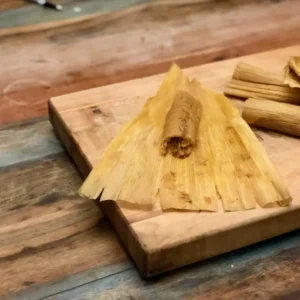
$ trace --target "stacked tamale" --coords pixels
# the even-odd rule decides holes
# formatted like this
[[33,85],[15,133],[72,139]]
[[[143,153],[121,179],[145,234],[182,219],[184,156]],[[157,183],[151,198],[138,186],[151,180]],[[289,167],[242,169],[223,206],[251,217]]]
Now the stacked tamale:
[[224,93],[227,95],[245,99],[250,98],[263,99],[285,103],[296,104],[300,105],[300,89],[295,89],[285,84],[283,76],[275,74],[269,71],[266,71],[254,66],[240,62],[234,71],[232,78],[228,84],[225,88]]
[[185,76],[178,66],[173,64],[156,95],[147,101],[139,115],[122,129],[108,147],[99,162],[86,179],[80,190],[80,194],[89,198],[96,199],[101,193],[101,201],[106,200],[124,201],[144,205],[159,203],[163,210],[170,209],[205,211],[217,211],[219,202],[221,202],[225,211],[235,211],[255,208],[257,204],[262,207],[273,205],[288,205],[291,200],[288,190],[275,169],[263,147],[230,100],[223,95],[215,93],[202,85],[195,79],[191,80]]
[[298,137],[300,137],[300,57],[290,57],[282,75],[273,73],[270,71],[263,70],[257,67],[243,63],[238,64],[234,72],[231,80],[225,88],[225,95],[238,97],[246,100],[242,114],[242,116],[247,123],[254,126],[272,130]]

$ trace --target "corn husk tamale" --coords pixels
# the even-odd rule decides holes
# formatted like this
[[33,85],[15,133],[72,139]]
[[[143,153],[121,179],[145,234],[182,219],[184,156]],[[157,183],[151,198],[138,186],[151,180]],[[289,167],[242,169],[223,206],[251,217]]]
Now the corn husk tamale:
[[242,114],[243,119],[250,125],[263,128],[269,129],[288,134],[293,136],[300,137],[300,106],[285,103],[281,103],[273,101],[265,100],[260,100],[249,98],[245,103]]
[[243,62],[239,62],[236,67],[233,74],[232,78],[243,81],[257,83],[258,83],[281,86],[283,85],[283,77],[279,74],[275,74],[271,72],[266,71],[258,67]]
[[[80,194],[94,199],[98,197],[102,190],[101,200],[121,200],[141,204],[152,204],[158,200],[163,210],[168,209],[200,210],[217,211],[218,207],[218,200],[222,201],[224,210],[231,211],[255,208],[256,203],[263,207],[271,203],[277,203],[281,205],[287,205],[291,199],[289,193],[269,159],[264,149],[229,99],[222,95],[214,93],[201,85],[195,80],[189,81],[177,66],[173,64],[156,96],[149,99],[141,112],[133,121],[126,125],[108,147],[100,161],[92,171],[80,189]],[[175,151],[162,156],[161,150],[167,138],[176,134],[177,123],[175,118],[181,118],[182,114],[176,112],[180,103],[179,98],[187,101],[200,108],[193,117],[194,121],[190,125],[190,133],[196,132],[194,124],[198,124],[196,139],[194,134],[190,134],[192,146],[185,158],[178,158]],[[174,117],[175,131],[169,130],[170,115]],[[183,139],[188,136],[181,133],[178,135]],[[179,102],[175,103],[176,98]]]
[[162,165],[161,183],[159,193],[159,198],[162,209],[173,209],[171,208],[190,210],[196,210],[217,211],[219,198],[214,179],[213,161],[212,159],[213,155],[212,150],[209,144],[207,132],[207,123],[204,119],[202,100],[197,90],[197,83],[194,81],[189,83],[189,92],[194,98],[199,100],[201,106],[200,111],[200,121],[194,151],[187,157],[183,159],[179,159],[171,155],[166,155]]
[[284,82],[284,76],[273,74],[265,71],[257,67],[242,63],[239,63],[234,71],[233,76],[231,80],[226,86],[224,90],[224,94],[229,96],[233,96],[245,99],[249,98],[264,99],[280,102],[296,104],[300,104],[300,90],[298,89],[291,88],[288,84]]

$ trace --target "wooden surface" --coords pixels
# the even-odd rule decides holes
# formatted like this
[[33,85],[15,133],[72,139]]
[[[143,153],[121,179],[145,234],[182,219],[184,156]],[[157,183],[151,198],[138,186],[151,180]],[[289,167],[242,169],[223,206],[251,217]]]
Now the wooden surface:
[[[81,7],[81,12],[72,15],[54,14],[51,9],[35,14],[37,7],[22,0],[3,0],[0,4],[0,26],[6,33],[1,35],[0,60],[1,64],[0,89],[0,192],[0,216],[4,215],[12,236],[25,220],[11,223],[9,219],[26,211],[30,218],[35,218],[35,226],[30,226],[28,232],[34,232],[45,221],[32,213],[39,207],[43,209],[43,215],[53,215],[57,224],[53,229],[68,223],[53,210],[59,203],[72,205],[82,180],[52,131],[51,126],[45,118],[47,111],[47,101],[50,97],[116,82],[166,71],[172,59],[185,67],[294,44],[300,42],[299,5],[298,0],[257,0],[215,1],[202,4],[197,1],[165,1],[163,6],[154,4],[141,9],[110,8],[111,1],[101,1],[106,7],[100,7],[92,13],[98,14],[97,18],[85,12],[85,6],[98,1],[88,0],[59,0],[61,4]],[[2,256],[0,262],[0,295],[21,290],[14,298],[11,294],[8,299],[158,299],[193,299],[197,298],[216,299],[294,299],[299,297],[300,236],[298,231],[197,264],[149,281],[142,280],[106,220],[101,220],[99,225],[93,225],[93,219],[89,228],[81,231],[80,222],[72,225],[73,229],[65,234],[61,231],[43,239],[43,231],[38,231],[42,240],[39,246],[30,247],[31,239],[23,239],[23,251]],[[21,236],[16,236],[4,245],[12,250]],[[26,19],[29,11],[34,31],[28,30]],[[51,24],[44,14],[61,18]],[[91,210],[87,218],[100,217],[97,211]],[[2,221],[0,231],[8,234],[8,228]],[[128,7],[129,0],[122,0],[123,5]],[[3,17],[3,13],[14,17]],[[90,204],[84,202],[87,210]]]
[[[73,18],[46,10],[45,14],[51,14],[52,18],[41,23],[44,16],[40,14],[32,21],[36,27],[34,31],[23,33],[29,25],[25,21],[31,10],[40,11],[35,5],[25,6],[12,11],[4,11],[0,19],[0,31],[1,47],[0,51],[2,75],[0,81],[0,124],[46,115],[47,106],[46,102],[51,97],[98,86],[166,71],[171,61],[175,60],[181,67],[185,67],[294,44],[300,40],[299,20],[300,6],[298,0],[273,1],[269,0],[260,1],[256,0],[211,1],[206,3],[196,3],[200,1],[163,1],[146,3],[138,9],[125,7],[129,1],[114,1],[106,1],[105,8],[98,7],[93,11],[98,15],[88,19],[70,23]],[[100,1],[70,1],[70,9],[79,5],[82,9],[80,17],[84,17],[86,4]],[[62,20],[55,20],[60,26],[50,23],[61,16]],[[19,20],[20,24],[15,23]]]
[[[43,233],[39,232],[42,242],[40,246],[30,247],[31,239],[23,239],[24,251],[1,256],[0,265],[0,295],[15,291],[22,290],[15,295],[15,299],[38,299],[49,297],[53,299],[92,299],[96,297],[104,299],[119,299],[126,296],[138,299],[177,297],[192,299],[201,294],[209,299],[220,299],[221,295],[225,299],[252,297],[260,299],[270,298],[280,295],[290,295],[299,289],[300,276],[300,230],[295,232],[200,263],[182,269],[148,281],[142,280],[106,220],[103,219],[98,223],[85,230],[80,229],[80,223],[76,224],[78,232],[65,236],[55,233],[52,240],[42,239]],[[25,210],[32,212],[38,207],[43,208],[44,213],[53,214],[53,207],[67,202],[71,204],[76,197],[78,189],[82,181],[75,167],[70,161],[55,136],[51,126],[47,120],[41,120],[18,125],[10,126],[0,132],[1,147],[0,158],[5,157],[5,160],[0,159],[1,183],[8,183],[4,194],[1,188],[1,216],[6,215],[6,222],[17,214],[21,215]],[[11,225],[10,229],[13,233],[25,222],[21,220]],[[35,227],[31,227],[31,233],[38,227],[43,226],[44,219],[39,217]],[[91,215],[85,217],[89,219],[100,215],[93,204],[94,210],[90,210]],[[11,249],[18,239],[10,239]],[[8,231],[2,222],[0,232]],[[87,210],[93,203],[84,201]],[[62,219],[54,220],[63,227]],[[37,166],[41,172],[36,173]],[[77,212],[84,210],[81,206]]]
[[[205,212],[162,212],[158,207],[151,210],[144,209],[134,209],[126,204],[100,202],[104,212],[114,226],[121,239],[144,276],[150,276],[226,252],[293,230],[300,228],[300,170],[295,160],[300,152],[300,140],[284,136],[274,137],[266,133],[262,133],[262,142],[287,185],[294,199],[290,208],[282,207],[225,213],[220,208],[217,213]],[[147,99],[155,94],[165,74],[161,74],[145,78],[74,93],[52,98],[49,103],[49,116],[51,122],[69,153],[84,176],[89,172],[99,159],[112,139],[126,121],[136,116]],[[300,45],[250,56],[191,68],[184,72],[191,78],[196,77],[200,82],[218,90],[222,92],[226,84],[231,78],[235,67],[239,61],[249,62],[267,70],[271,69],[280,73],[290,57],[300,52]]]

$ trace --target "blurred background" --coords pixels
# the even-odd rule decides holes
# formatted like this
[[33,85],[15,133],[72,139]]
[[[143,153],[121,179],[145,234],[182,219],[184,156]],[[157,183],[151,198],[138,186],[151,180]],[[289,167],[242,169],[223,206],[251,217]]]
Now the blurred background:
[[1,65],[0,74],[0,125],[42,116],[46,114],[46,102],[50,97],[112,83],[166,71],[173,60],[183,68],[295,44],[300,41],[300,0],[190,0],[160,0],[156,1],[142,0],[60,0],[52,3],[63,5],[63,11],[42,7],[24,0],[0,0],[0,59]]

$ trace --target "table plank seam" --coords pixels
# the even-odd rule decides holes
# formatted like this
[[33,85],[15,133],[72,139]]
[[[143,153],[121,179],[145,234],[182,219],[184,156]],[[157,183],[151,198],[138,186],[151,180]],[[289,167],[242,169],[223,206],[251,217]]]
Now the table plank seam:
[[71,291],[89,284],[94,283],[98,281],[106,279],[112,276],[118,275],[122,273],[127,272],[135,268],[134,266],[133,266],[121,271],[120,271],[104,276],[105,277],[95,279],[73,287],[68,289],[62,290],[58,292],[52,294],[45,297],[39,298],[39,300],[45,300],[57,295],[61,294],[62,293]]

